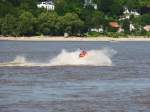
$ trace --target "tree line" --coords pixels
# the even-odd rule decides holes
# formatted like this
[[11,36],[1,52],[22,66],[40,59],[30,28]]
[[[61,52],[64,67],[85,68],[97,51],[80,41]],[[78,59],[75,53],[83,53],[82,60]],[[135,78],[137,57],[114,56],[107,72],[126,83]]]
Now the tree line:
[[[124,34],[125,33],[130,33],[129,30],[129,23],[132,22],[135,26],[139,28],[150,24],[150,1],[148,0],[93,0],[93,3],[97,4],[98,8],[96,11],[91,5],[84,6],[84,0],[54,0],[55,7],[55,11],[48,11],[45,9],[41,9],[37,8],[37,3],[42,1],[40,0],[1,0],[0,3],[0,35],[9,36],[9,35],[14,36],[22,36],[45,35],[62,35],[66,32],[71,35],[85,35],[85,33],[90,31],[91,28],[98,28],[102,26],[104,30],[104,33],[111,32],[115,32],[115,30],[112,30],[109,25],[109,22],[114,21],[115,21],[121,24],[125,30]],[[133,16],[128,20],[119,21],[119,19],[122,14],[124,7],[125,6],[129,8],[129,10],[134,10],[138,11],[141,15],[139,17],[135,17]],[[138,30],[134,32],[141,34],[142,30]]]

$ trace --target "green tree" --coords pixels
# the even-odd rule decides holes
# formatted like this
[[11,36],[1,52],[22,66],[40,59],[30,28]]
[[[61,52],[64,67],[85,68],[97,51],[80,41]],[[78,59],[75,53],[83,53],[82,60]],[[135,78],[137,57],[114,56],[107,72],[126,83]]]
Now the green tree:
[[123,21],[123,28],[126,34],[127,32],[127,35],[130,31],[129,32],[130,26],[130,21],[127,19]]
[[7,15],[2,19],[4,20],[1,20],[1,34],[7,36],[8,35],[17,36],[18,35],[17,24],[17,19],[12,15],[9,14]]
[[65,13],[71,12],[79,14],[81,13],[81,9],[83,8],[83,1],[85,0],[55,0],[56,8],[55,7],[56,12],[60,15],[65,15]]
[[88,8],[84,8],[82,11],[81,16],[80,14],[81,19],[85,22],[84,28],[86,33],[89,29],[94,28],[98,28],[102,25],[104,25],[104,16],[103,12],[101,12],[97,10],[95,10],[91,7],[86,7]]
[[[95,10],[94,11],[93,7],[87,7],[81,10],[83,11],[81,12],[80,17],[84,22],[84,31],[87,32],[90,28],[94,26],[93,23],[92,19],[94,14],[93,14]],[[93,20],[94,20],[94,19],[93,18]]]
[[125,3],[126,6],[130,9],[136,9],[140,6],[139,1],[140,0],[126,0]]
[[39,34],[50,35],[54,35],[57,31],[57,27],[56,27],[58,15],[54,12],[44,12],[39,15],[37,21],[38,21],[37,25],[38,23],[37,28],[38,26],[38,32]]
[[118,16],[122,14],[123,8],[124,0],[113,0],[113,3],[110,7],[110,11],[112,16],[113,15]]
[[141,16],[141,19],[142,25],[149,25],[150,23],[150,14],[145,14]]
[[75,35],[82,32],[83,27],[84,23],[79,17],[77,14],[73,13],[67,13],[63,16],[59,18],[61,19],[58,21],[61,21],[61,25],[63,28],[64,29],[63,32],[66,32],[72,35]]
[[150,7],[150,0],[139,0],[139,3],[140,7]]
[[2,18],[0,18],[0,34],[1,36],[1,32],[2,22]]
[[113,16],[120,15],[121,14],[124,2],[124,0],[100,0],[98,3],[99,10],[103,11],[105,14]]
[[[10,2],[13,6],[19,6],[21,2],[20,0],[7,0],[8,2]],[[3,0],[4,1],[4,0]],[[5,1],[6,1],[6,0]]]
[[10,14],[15,15],[17,12],[16,8],[14,7],[13,6],[10,2],[6,1],[1,1],[0,4],[0,17],[5,17],[5,15]]
[[94,11],[92,14],[91,21],[91,26],[97,28],[99,28],[102,24],[103,26],[104,20],[104,16],[102,12],[98,11]]
[[19,10],[23,11],[21,10],[30,12],[34,15],[38,15],[37,14],[39,11],[37,7],[37,0],[21,0],[21,2],[19,6]]
[[35,22],[36,20],[32,14],[33,13],[27,12],[26,11],[22,13],[19,17],[19,21],[18,28],[20,32],[20,35],[29,35],[27,36],[31,35],[34,35],[35,33],[34,28]]

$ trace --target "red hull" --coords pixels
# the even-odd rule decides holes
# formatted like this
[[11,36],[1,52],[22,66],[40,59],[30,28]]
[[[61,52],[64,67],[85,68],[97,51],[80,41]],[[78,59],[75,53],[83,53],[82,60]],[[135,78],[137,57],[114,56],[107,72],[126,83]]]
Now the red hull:
[[82,51],[79,55],[80,58],[82,58],[86,56],[87,54],[87,52],[86,51]]

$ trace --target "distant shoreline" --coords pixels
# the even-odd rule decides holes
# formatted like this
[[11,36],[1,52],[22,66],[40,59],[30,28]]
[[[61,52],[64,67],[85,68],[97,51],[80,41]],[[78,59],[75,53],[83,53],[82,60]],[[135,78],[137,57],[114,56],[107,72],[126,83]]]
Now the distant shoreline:
[[107,37],[103,37],[105,36],[101,37],[71,37],[55,36],[40,36],[24,37],[6,37],[0,36],[0,41],[3,40],[18,41],[150,41],[150,36],[149,38],[147,37],[142,36],[138,36],[122,37],[117,38]]

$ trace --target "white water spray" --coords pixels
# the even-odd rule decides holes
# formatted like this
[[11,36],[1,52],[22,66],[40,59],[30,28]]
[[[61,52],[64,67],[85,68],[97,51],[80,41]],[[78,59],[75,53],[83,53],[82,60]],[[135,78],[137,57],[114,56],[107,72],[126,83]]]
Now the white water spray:
[[77,50],[73,52],[69,52],[65,50],[61,50],[63,51],[54,58],[50,60],[50,65],[55,65],[53,66],[60,65],[76,65],[74,66],[78,65],[76,66],[80,65],[95,66],[111,66],[112,64],[111,57],[114,55],[115,51],[110,49],[105,49],[101,50],[91,50],[87,51],[87,55],[85,57],[81,58],[79,58],[79,55],[81,51],[79,50]]
[[21,56],[16,56],[16,58],[11,62],[13,63],[17,63],[15,64],[19,63],[17,64],[21,63],[19,64],[23,63],[27,63],[27,61],[25,57]]
[[78,50],[70,52],[69,52],[66,50],[62,50],[61,53],[60,53],[55,57],[51,59],[50,59],[48,63],[38,63],[30,61],[27,61],[25,57],[21,56],[17,56],[13,61],[4,63],[1,63],[0,66],[110,66],[112,65],[112,61],[111,58],[116,52],[114,50],[105,48],[101,50],[91,50],[87,51],[87,55],[84,57],[80,58],[79,55],[81,51],[82,50]]

